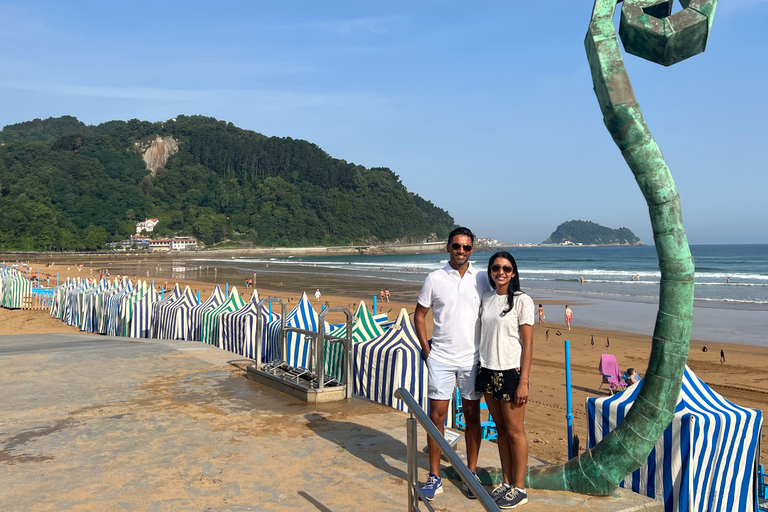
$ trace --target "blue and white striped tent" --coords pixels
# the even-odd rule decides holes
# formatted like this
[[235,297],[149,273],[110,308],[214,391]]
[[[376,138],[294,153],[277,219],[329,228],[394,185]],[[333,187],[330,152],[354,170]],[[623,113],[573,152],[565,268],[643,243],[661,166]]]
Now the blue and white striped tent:
[[[203,317],[203,313],[210,311],[218,307],[224,302],[226,298],[219,285],[217,284],[208,299],[192,307],[189,314],[189,328],[185,339],[189,340],[200,341],[202,328]],[[232,291],[236,294],[236,288]]]
[[[656,444],[644,465],[626,478],[621,486],[664,502],[666,511],[742,511],[755,509],[755,474],[762,419],[761,411],[737,406],[714,391],[686,367],[673,421]],[[588,445],[593,447],[622,421],[639,394],[643,380],[623,392],[609,397],[587,399],[588,429]]]
[[[251,298],[244,307],[236,311],[223,313],[220,318],[221,326],[221,348],[248,358],[255,359],[255,350],[257,326],[259,296],[255,290]],[[262,320],[262,336],[265,340],[270,319],[269,308],[263,305],[261,310]],[[272,312],[272,321],[279,320],[281,315]]]
[[107,334],[111,325],[112,336],[116,335],[117,327],[119,319],[119,312],[120,300],[134,289],[132,282],[128,279],[124,277],[117,287],[109,291],[104,293],[104,306],[99,320],[98,331],[101,334]]
[[153,305],[152,332],[152,337],[158,339],[181,340],[185,338],[189,331],[189,315],[192,308],[197,302],[196,298],[190,288],[186,286],[183,293],[176,295],[177,284],[172,299],[168,301],[161,301]]
[[[288,331],[287,336],[287,364],[296,367],[309,368],[311,364],[311,351],[314,340],[307,341],[305,335]],[[286,315],[286,327],[293,327],[316,332],[319,319],[318,315],[309,302],[306,292],[304,292],[300,300],[294,309]],[[268,334],[264,340],[264,349],[263,362],[270,362],[281,358],[280,341],[280,333],[281,323],[279,319],[268,323]]]
[[68,292],[68,290],[75,286],[74,281],[68,278],[63,282],[54,288],[52,306],[51,304],[50,314],[52,318],[63,319],[66,303],[66,299]]
[[131,295],[124,297],[121,308],[121,326],[124,336],[139,338],[151,338],[153,305],[160,300],[160,296],[153,286],[149,286],[143,294]]
[[353,344],[354,360],[353,364],[354,382],[354,393],[374,401],[404,411],[408,409],[403,401],[395,398],[394,393],[400,387],[406,388],[421,406],[424,411],[428,411],[427,367],[421,356],[421,348],[413,325],[410,320],[406,309],[402,309],[393,325],[381,337]]
[[95,282],[88,278],[84,278],[76,286],[67,290],[67,294],[63,320],[69,325],[79,325],[82,309],[84,295],[94,286]]
[[82,297],[81,315],[80,316],[79,327],[81,331],[94,332],[97,325],[97,310],[98,296],[110,288],[111,283],[105,278],[98,282],[95,286],[89,289]]

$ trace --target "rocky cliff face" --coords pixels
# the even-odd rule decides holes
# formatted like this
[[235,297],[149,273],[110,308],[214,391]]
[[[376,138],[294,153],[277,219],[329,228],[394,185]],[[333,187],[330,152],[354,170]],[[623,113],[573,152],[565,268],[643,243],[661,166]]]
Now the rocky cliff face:
[[169,157],[179,151],[178,141],[174,139],[170,136],[162,137],[158,135],[155,139],[141,142],[135,142],[134,147],[141,155],[146,164],[146,168],[154,175],[157,168],[165,166]]

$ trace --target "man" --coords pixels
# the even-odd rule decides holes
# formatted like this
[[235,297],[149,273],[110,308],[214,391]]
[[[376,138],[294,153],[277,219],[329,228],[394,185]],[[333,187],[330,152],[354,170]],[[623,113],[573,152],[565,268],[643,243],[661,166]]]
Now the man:
[[[430,402],[430,418],[442,434],[450,403],[457,382],[463,401],[463,409],[466,421],[467,466],[475,475],[481,439],[480,412],[480,400],[482,394],[475,391],[480,331],[479,311],[483,294],[491,289],[487,275],[473,267],[469,261],[473,248],[475,236],[468,228],[460,227],[450,232],[446,248],[449,255],[449,261],[446,266],[429,274],[426,279],[419,295],[414,317],[416,331],[429,372],[428,395]],[[441,452],[436,442],[429,438],[428,443],[430,467],[430,474],[422,490],[428,501],[443,492],[441,479],[439,475]],[[431,308],[433,315],[433,329],[431,346],[428,340],[426,330],[426,315]],[[469,498],[476,498],[465,484],[463,488]]]

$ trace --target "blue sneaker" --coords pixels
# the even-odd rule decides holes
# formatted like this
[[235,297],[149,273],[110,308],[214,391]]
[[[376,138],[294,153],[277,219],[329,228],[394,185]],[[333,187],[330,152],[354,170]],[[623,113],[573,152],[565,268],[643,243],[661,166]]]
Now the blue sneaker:
[[527,492],[519,490],[512,486],[505,495],[496,500],[496,504],[500,509],[505,510],[516,508],[518,506],[528,503]]
[[[476,499],[476,497],[473,493],[470,487],[464,482],[462,482],[462,485],[461,490],[466,494],[467,498],[472,499]],[[472,473],[472,474],[479,483],[481,483],[479,478],[476,473]]]
[[436,495],[443,492],[442,482],[441,478],[433,474],[429,474],[424,486],[420,489],[428,501],[432,501]]

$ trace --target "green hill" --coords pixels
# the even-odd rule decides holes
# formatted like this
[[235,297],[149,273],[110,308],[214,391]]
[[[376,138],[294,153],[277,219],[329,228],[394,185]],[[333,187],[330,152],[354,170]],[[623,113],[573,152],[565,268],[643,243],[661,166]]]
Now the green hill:
[[[367,168],[333,158],[311,142],[289,138],[269,137],[205,116],[181,116],[160,124],[136,120],[109,122],[90,127],[70,116],[7,125],[0,133],[0,249],[99,249],[107,242],[124,239],[135,231],[135,221],[158,217],[155,235],[195,235],[208,245],[227,239],[246,241],[262,246],[336,245],[368,241],[420,240],[433,235],[443,239],[454,226],[454,219],[444,210],[408,190],[389,168]],[[168,158],[152,172],[142,158],[159,138],[169,142]]]
[[587,245],[645,245],[629,228],[623,227],[616,229],[605,227],[590,221],[573,220],[560,224],[556,229],[542,244],[558,244],[569,243]]

